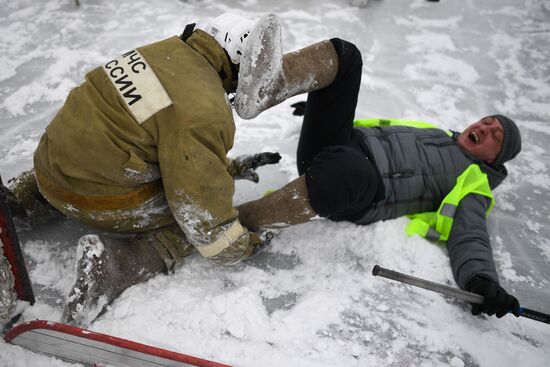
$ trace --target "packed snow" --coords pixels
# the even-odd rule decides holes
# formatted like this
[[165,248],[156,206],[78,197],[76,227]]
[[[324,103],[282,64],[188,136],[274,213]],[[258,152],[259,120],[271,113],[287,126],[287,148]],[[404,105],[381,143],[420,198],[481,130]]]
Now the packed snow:
[[[86,71],[130,49],[181,33],[185,25],[233,10],[254,20],[271,11],[281,17],[284,49],[288,52],[327,38],[338,37],[354,42],[362,52],[364,63],[362,87],[356,117],[407,118],[432,122],[458,131],[486,115],[500,112],[516,119],[523,136],[523,152],[508,165],[509,177],[494,193],[497,204],[488,220],[494,254],[503,287],[518,296],[523,306],[550,313],[550,103],[550,3],[546,0],[444,0],[437,2],[406,0],[355,1],[343,0],[296,1],[292,0],[191,0],[127,1],[81,0],[79,8],[72,0],[29,1],[0,0],[0,169],[4,182],[32,166],[32,153],[41,135],[70,90],[81,82]],[[267,251],[247,262],[233,267],[220,267],[194,254],[172,276],[161,275],[127,290],[89,329],[128,339],[237,366],[518,366],[549,366],[550,354],[550,326],[524,318],[472,317],[467,303],[370,275],[375,264],[455,287],[446,250],[418,237],[408,238],[404,233],[406,217],[365,226],[319,220],[279,231]],[[43,319],[60,322],[64,300],[72,283],[78,237],[98,232],[71,221],[60,220],[33,228],[19,224],[19,232],[38,302],[24,311],[23,320]],[[248,122],[236,117],[237,133],[232,156],[263,151],[279,151],[283,158],[279,165],[259,169],[260,184],[238,181],[234,204],[257,198],[267,190],[280,187],[297,176],[295,154],[301,119],[292,115],[290,104],[305,99],[297,96]],[[73,366],[0,341],[0,366]]]

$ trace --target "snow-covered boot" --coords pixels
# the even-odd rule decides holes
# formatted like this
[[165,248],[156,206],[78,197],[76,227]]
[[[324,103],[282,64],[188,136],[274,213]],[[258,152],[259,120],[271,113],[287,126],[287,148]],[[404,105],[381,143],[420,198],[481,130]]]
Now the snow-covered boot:
[[250,119],[255,117],[265,110],[297,94],[314,91],[328,86],[335,79],[338,69],[338,55],[332,43],[328,40],[314,44],[300,50],[283,55],[282,51],[281,28],[279,20],[275,15],[269,14],[261,19],[252,30],[244,47],[240,65],[238,85],[235,97],[235,110],[241,118]]
[[3,254],[3,245],[0,240],[0,325],[4,324],[10,321],[12,313],[14,309],[17,297],[15,290],[15,279],[10,264]]
[[196,27],[202,30],[214,38],[226,51],[231,59],[232,63],[236,65],[240,63],[243,48],[247,40],[249,34],[255,23],[251,20],[234,13],[229,12],[221,15],[208,22],[198,23]]
[[251,231],[257,231],[261,229],[270,229],[304,223],[314,218],[317,214],[311,207],[309,203],[308,194],[304,176],[301,176],[280,189],[269,194],[257,200],[246,203],[241,205],[236,208],[239,212],[239,219],[242,225]]
[[85,235],[79,239],[77,250],[76,281],[70,292],[64,314],[65,321],[75,326],[86,327],[96,318],[104,312],[106,307],[126,289],[133,285],[144,281],[166,270],[165,262],[151,242],[153,238],[149,236],[119,239],[105,236]]

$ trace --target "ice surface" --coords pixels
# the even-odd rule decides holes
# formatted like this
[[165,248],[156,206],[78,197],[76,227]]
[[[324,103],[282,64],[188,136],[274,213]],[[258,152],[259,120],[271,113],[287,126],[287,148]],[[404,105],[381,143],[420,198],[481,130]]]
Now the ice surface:
[[[270,11],[281,16],[285,52],[328,38],[339,37],[356,43],[363,53],[364,74],[356,117],[396,117],[430,121],[458,131],[485,115],[498,112],[510,115],[518,122],[524,140],[522,153],[508,166],[509,177],[495,192],[496,206],[488,220],[497,267],[504,287],[517,295],[524,306],[550,312],[550,126],[550,4],[545,0],[513,0],[457,1],[391,0],[371,1],[361,9],[346,0],[278,1],[194,0],[125,1],[81,0],[81,8],[69,0],[31,1],[0,1],[0,171],[5,181],[32,166],[32,149],[71,88],[81,82],[86,71],[132,48],[180,33],[186,24],[231,10],[256,19]],[[527,319],[472,317],[465,303],[370,276],[374,264],[454,286],[446,250],[421,239],[404,237],[403,229],[408,220],[401,218],[364,227],[320,220],[280,231],[267,251],[248,263],[224,269],[194,255],[172,276],[157,276],[144,284],[128,289],[91,328],[98,331],[239,366],[539,366],[547,366],[550,358],[550,327]],[[67,220],[29,230],[21,227],[20,234],[39,302],[25,311],[24,320],[43,318],[58,322],[73,270],[77,239],[91,230]],[[284,158],[279,165],[260,169],[260,184],[238,181],[235,203],[257,198],[269,189],[277,188],[296,177],[295,152],[301,120],[291,115],[290,104],[303,99],[298,96],[248,122],[237,118],[237,135],[232,156],[279,150]],[[72,366],[64,362],[37,355],[0,341],[0,366]]]

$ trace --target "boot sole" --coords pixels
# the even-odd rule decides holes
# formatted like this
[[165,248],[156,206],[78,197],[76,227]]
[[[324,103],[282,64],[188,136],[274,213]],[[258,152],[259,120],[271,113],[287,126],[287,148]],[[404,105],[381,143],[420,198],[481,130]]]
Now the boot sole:
[[255,117],[264,110],[269,107],[269,100],[271,95],[277,84],[278,79],[282,77],[283,58],[282,49],[281,26],[277,16],[273,14],[268,14],[261,19],[251,31],[246,44],[243,50],[243,55],[241,60],[238,85],[235,97],[235,109],[238,115],[244,119],[251,119]]

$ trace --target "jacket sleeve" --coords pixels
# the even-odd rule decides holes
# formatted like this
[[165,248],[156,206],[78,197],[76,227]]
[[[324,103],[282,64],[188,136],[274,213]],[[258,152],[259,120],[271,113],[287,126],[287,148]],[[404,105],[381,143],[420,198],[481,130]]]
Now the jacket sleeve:
[[476,194],[469,194],[461,200],[455,215],[453,225],[447,243],[448,251],[452,269],[455,279],[460,288],[465,289],[469,281],[476,275],[481,275],[498,283],[498,277],[495,266],[489,236],[487,230],[485,213],[490,203],[489,199],[484,196]]
[[228,137],[224,136],[224,130],[217,127],[217,124],[201,125],[198,129],[173,131],[160,136],[158,147],[159,160],[164,189],[170,210],[189,241],[204,256],[220,264],[234,264],[249,256],[253,250],[248,231],[241,226],[237,218],[237,212],[232,205],[234,189],[233,180],[227,170],[226,150]]

